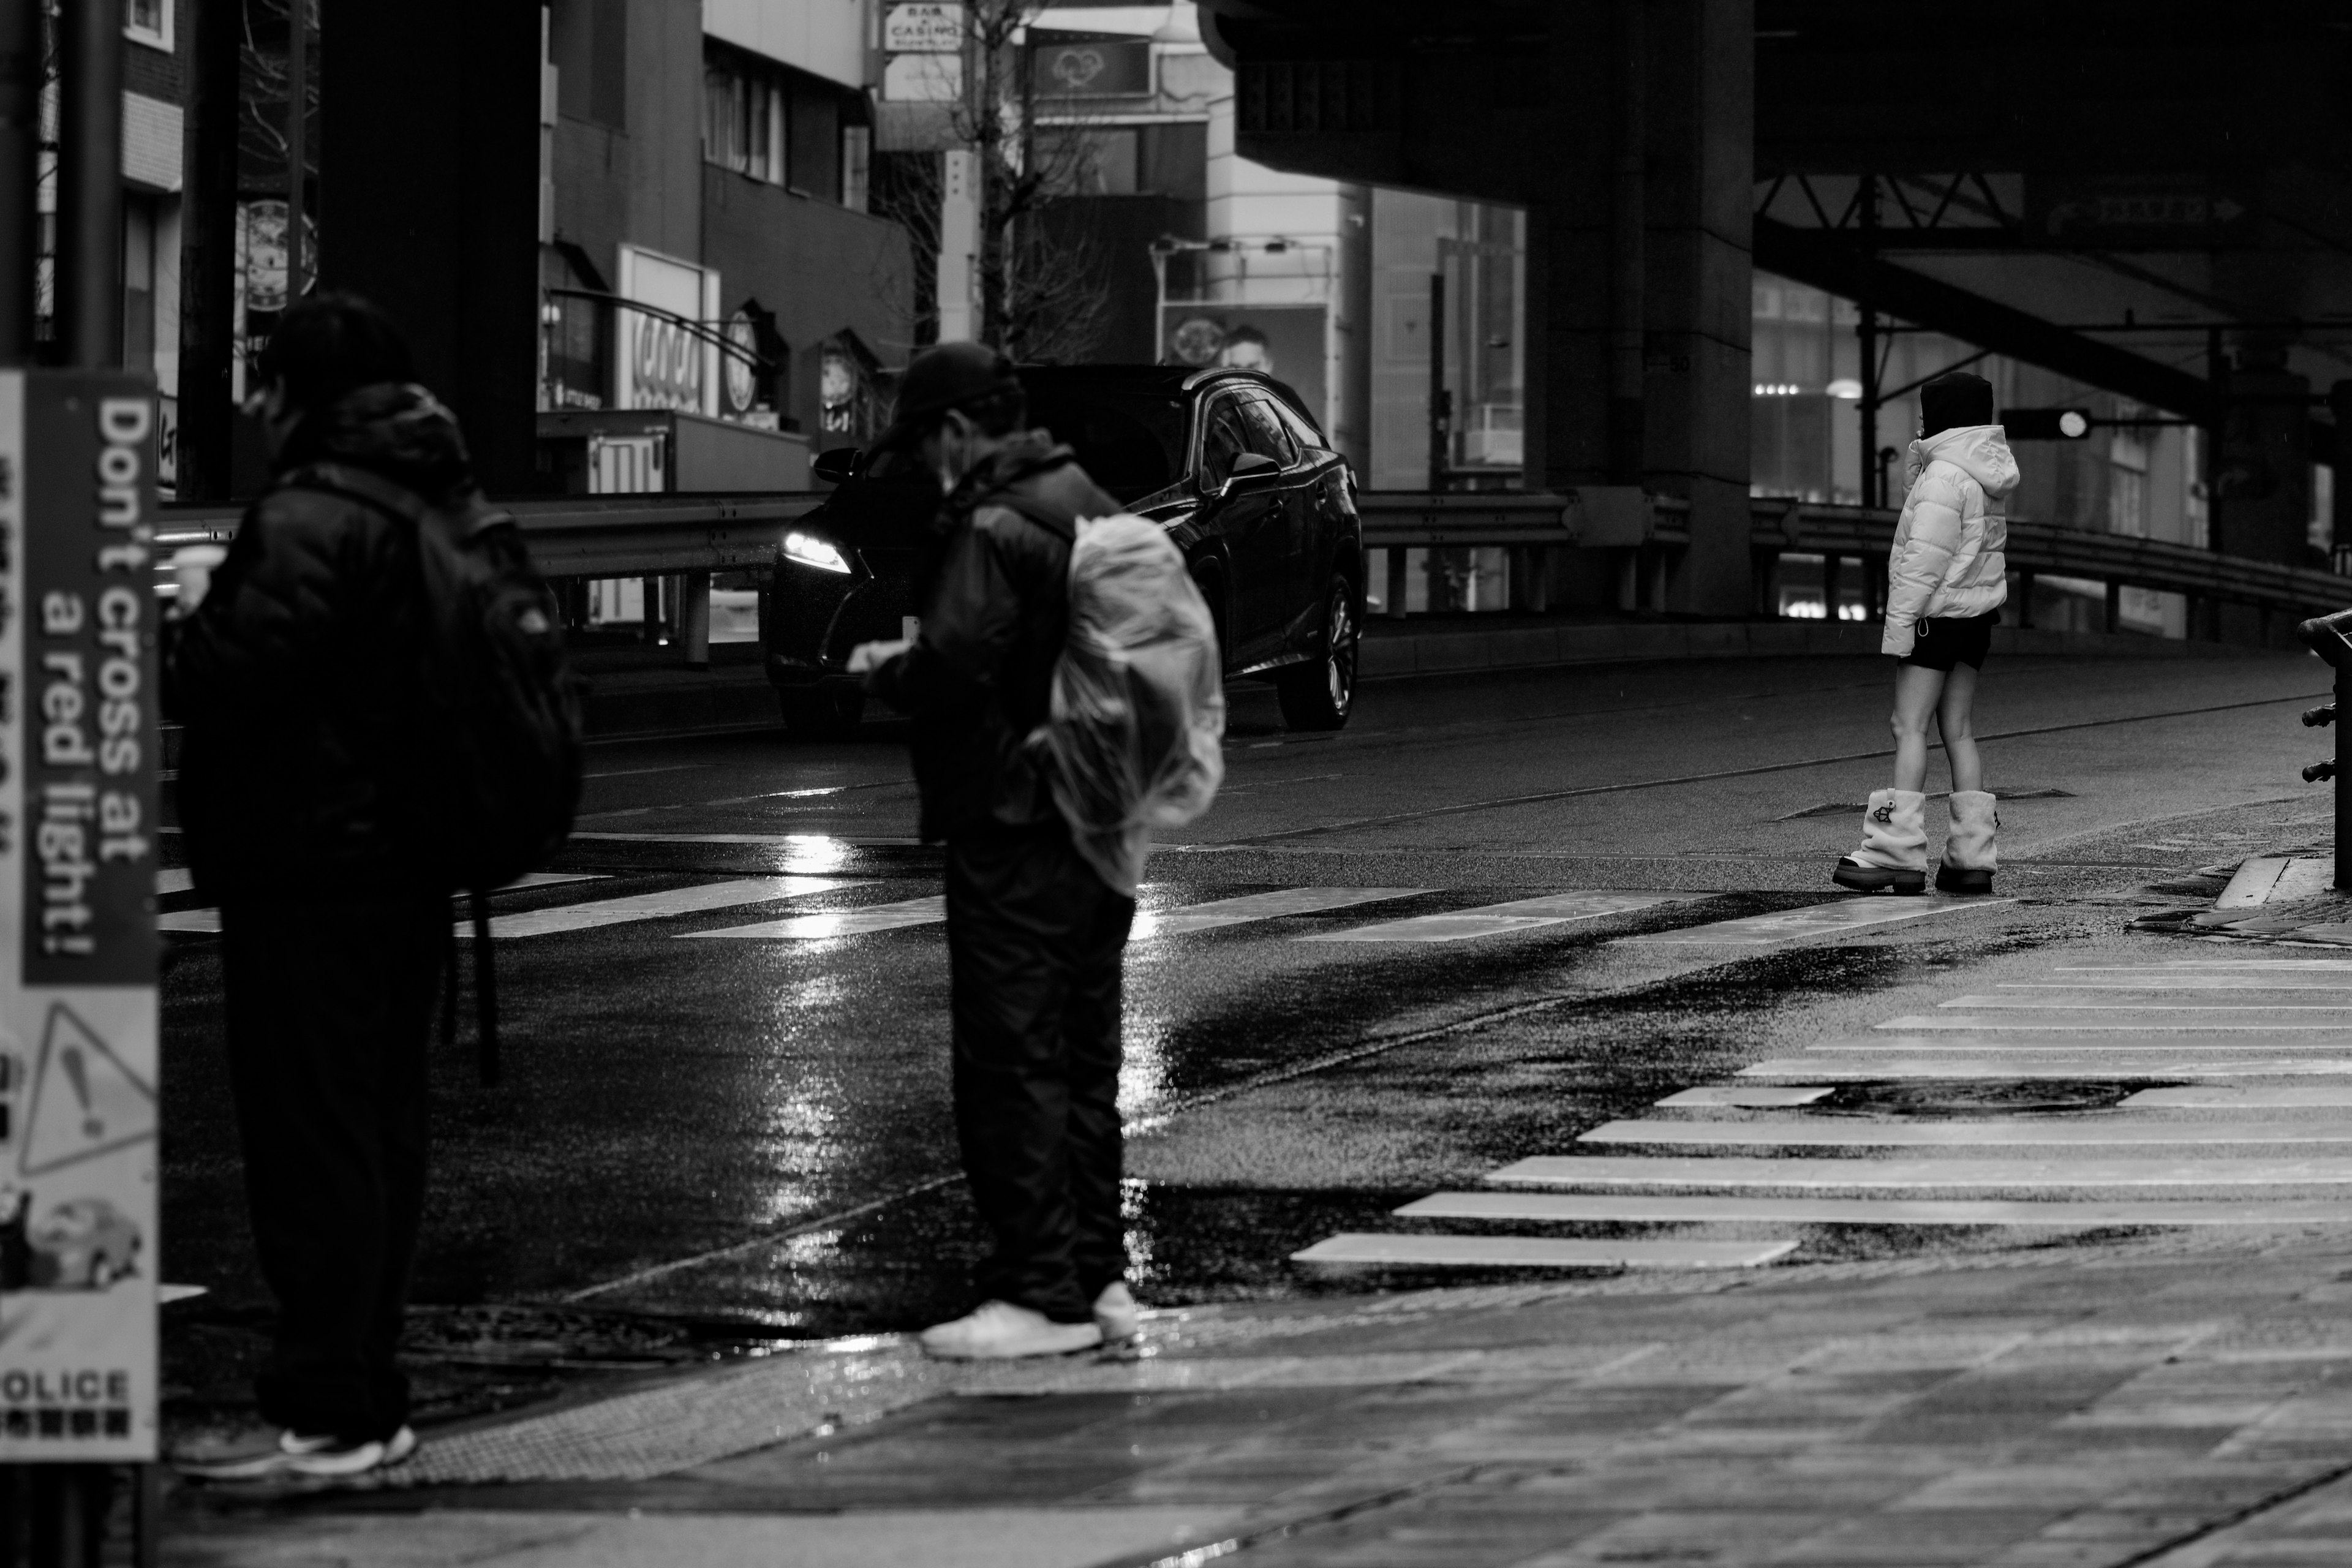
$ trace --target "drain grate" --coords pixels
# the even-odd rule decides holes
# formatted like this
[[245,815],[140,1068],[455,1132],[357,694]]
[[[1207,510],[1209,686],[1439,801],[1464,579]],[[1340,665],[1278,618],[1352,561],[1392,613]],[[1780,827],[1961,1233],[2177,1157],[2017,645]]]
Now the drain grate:
[[1809,1109],[1830,1113],[1959,1117],[2054,1113],[2110,1109],[2142,1089],[2158,1086],[2137,1080],[2126,1083],[2089,1080],[2044,1079],[2000,1082],[1864,1083],[1842,1086]]

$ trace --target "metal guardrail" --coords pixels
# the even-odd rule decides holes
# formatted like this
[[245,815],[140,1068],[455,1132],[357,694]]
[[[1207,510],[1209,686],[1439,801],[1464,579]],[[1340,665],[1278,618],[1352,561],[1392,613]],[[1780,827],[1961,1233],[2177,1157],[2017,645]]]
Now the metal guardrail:
[[[770,563],[786,529],[822,503],[821,493],[741,495],[576,497],[525,500],[504,503],[518,518],[541,571],[553,578],[627,577],[755,569]],[[1609,546],[1656,556],[1689,543],[1687,501],[1603,489],[1589,492],[1488,493],[1363,492],[1357,500],[1368,547],[1391,549],[1392,573],[1408,548],[1525,548],[1536,552]],[[2338,608],[2352,598],[2352,579],[2313,569],[2230,557],[2179,544],[2011,520],[2007,553],[2011,570],[2096,581],[2107,585],[2110,607],[2120,586],[2148,589],[2297,615]],[[1759,553],[1814,553],[1875,561],[1890,544],[1896,512],[1765,499],[1753,501],[1750,546]],[[227,506],[166,505],[158,532],[159,582],[168,582],[170,555],[181,545],[233,539],[239,509]]]
[[[2007,523],[2007,565],[2027,578],[2045,574],[2100,582],[2106,589],[2111,624],[2117,589],[2129,587],[2179,594],[2197,601],[2231,603],[2297,616],[2341,608],[2352,598],[2352,580],[2329,572],[2224,555],[2193,546],[2075,529],[2013,519]],[[1898,514],[1892,510],[1759,500],[1753,503],[1752,547],[1759,552],[1818,553],[1884,561]]]
[[[770,565],[787,527],[814,510],[824,497],[814,494],[574,497],[502,502],[517,518],[540,572],[551,578],[601,578],[752,569]],[[159,558],[167,579],[170,552],[187,543],[226,543],[234,537],[241,508],[166,505],[158,532]]]

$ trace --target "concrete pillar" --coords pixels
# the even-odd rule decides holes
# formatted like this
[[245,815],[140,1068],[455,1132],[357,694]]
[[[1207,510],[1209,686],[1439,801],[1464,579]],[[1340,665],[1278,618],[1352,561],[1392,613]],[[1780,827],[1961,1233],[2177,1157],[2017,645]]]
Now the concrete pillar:
[[[2306,560],[2310,504],[2308,379],[2285,369],[2284,348],[2251,343],[2242,346],[2226,384],[2229,398],[2214,485],[2221,498],[2214,545],[2222,554],[2300,565]],[[2239,645],[2267,646],[2273,630],[2253,607],[2224,604],[2219,607],[2220,640]]]
[[493,494],[519,494],[535,489],[535,416],[539,343],[539,193],[542,47],[540,6],[453,0],[322,0],[319,282],[363,293],[387,310],[409,336],[420,379],[459,416],[483,486]]
[[1528,465],[1531,489],[1628,482],[1691,500],[1691,543],[1671,573],[1664,608],[1681,613],[1744,616],[1754,601],[1749,545],[1748,450],[1753,98],[1752,0],[1612,0],[1611,4],[1554,5],[1549,55],[1551,138],[1545,163],[1548,188],[1528,216]]
[[2329,405],[2335,420],[2331,497],[2332,544],[2339,549],[2352,544],[2352,380],[2338,380],[2330,387]]

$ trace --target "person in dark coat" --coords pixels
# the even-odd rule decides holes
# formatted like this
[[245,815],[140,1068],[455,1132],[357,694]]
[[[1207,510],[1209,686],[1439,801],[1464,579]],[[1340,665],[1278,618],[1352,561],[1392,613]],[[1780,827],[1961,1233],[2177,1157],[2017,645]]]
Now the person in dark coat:
[[1052,676],[1068,628],[1067,576],[1076,522],[1120,510],[1062,447],[1026,427],[1024,395],[1007,360],[974,344],[946,344],[917,357],[902,383],[897,422],[883,445],[918,448],[946,496],[915,576],[919,628],[913,641],[863,645],[850,661],[872,691],[911,717],[923,838],[945,843],[955,1117],[967,1179],[995,1247],[976,1272],[977,1309],[921,1336],[929,1353],[960,1360],[1065,1353],[1133,1336],[1137,1326],[1120,1220],[1121,1131],[1118,1110],[1121,958],[1135,908],[1082,859],[1051,796],[1045,754],[1028,739],[1047,716]]
[[464,508],[478,497],[456,418],[412,379],[408,350],[389,319],[356,297],[326,293],[294,306],[278,321],[256,371],[260,391],[248,406],[268,433],[272,477],[208,582],[188,581],[164,648],[164,708],[185,726],[179,800],[196,888],[221,906],[229,1060],[257,1260],[280,1310],[273,1349],[256,1379],[261,1412],[278,1431],[258,1445],[182,1459],[185,1471],[215,1478],[348,1477],[402,1461],[415,1449],[406,1381],[394,1360],[425,1189],[428,1021],[451,927],[450,890],[422,872],[415,748],[426,612],[414,523],[325,487],[314,464],[362,469],[441,507]]

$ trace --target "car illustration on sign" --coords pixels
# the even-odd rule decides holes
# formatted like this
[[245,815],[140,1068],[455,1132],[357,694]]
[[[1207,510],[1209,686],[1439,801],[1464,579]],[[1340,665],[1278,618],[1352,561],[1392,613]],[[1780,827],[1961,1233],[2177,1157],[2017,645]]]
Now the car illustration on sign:
[[86,1197],[60,1203],[26,1232],[30,1255],[29,1283],[32,1289],[56,1290],[102,1289],[134,1272],[142,1240],[135,1225],[104,1198]]

